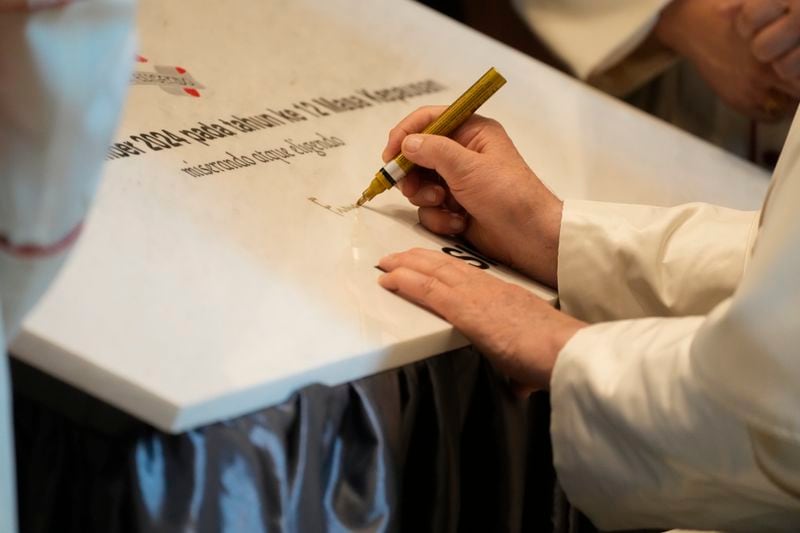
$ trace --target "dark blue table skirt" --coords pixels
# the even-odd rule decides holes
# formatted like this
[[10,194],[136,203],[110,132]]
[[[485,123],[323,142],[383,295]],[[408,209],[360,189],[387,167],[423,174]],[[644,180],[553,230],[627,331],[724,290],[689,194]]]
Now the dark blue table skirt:
[[590,524],[571,509],[557,487],[551,462],[548,398],[541,393],[524,402],[511,397],[503,381],[473,349],[461,349],[398,369],[335,387],[312,385],[297,392],[282,404],[178,435],[167,435],[17,361],[12,366],[21,532],[80,532],[245,532],[404,531],[562,532],[593,531]]

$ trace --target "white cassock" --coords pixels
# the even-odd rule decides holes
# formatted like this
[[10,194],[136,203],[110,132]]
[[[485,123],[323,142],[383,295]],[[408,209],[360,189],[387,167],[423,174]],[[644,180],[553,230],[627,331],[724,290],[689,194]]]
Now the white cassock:
[[[632,97],[629,101],[657,116],[734,153],[770,167],[784,142],[789,125],[788,119],[773,124],[756,123],[723,103],[689,62],[680,62],[675,54],[653,40],[648,40],[661,11],[672,0],[511,0],[523,20],[571,70],[576,76],[617,97]],[[646,85],[646,92],[633,93]]]
[[[800,128],[795,124],[779,164],[763,216],[698,204],[665,209],[574,201],[565,202],[559,257],[560,300],[563,310],[596,324],[580,332],[563,350],[555,368],[552,386],[554,455],[559,477],[569,497],[602,528],[665,527],[715,528],[740,531],[800,531],[800,161]],[[581,79],[593,79],[612,92],[623,93],[663,71],[675,59],[663,50],[643,44],[668,0],[513,0],[520,14]],[[673,120],[741,154],[750,124],[726,109],[707,89],[673,80]]]
[[15,532],[16,499],[14,487],[12,419],[5,340],[13,337],[23,317],[43,292],[63,262],[72,243],[76,239],[96,185],[102,163],[122,106],[135,52],[133,36],[134,8],[132,0],[76,0],[69,2],[33,0],[0,0],[0,315],[2,327],[0,331],[0,532]]
[[565,201],[559,253],[559,298],[564,311],[595,324],[580,331],[561,351],[551,380],[552,432],[555,466],[568,497],[602,529],[661,527],[715,528],[727,531],[800,531],[800,118],[796,118],[761,213],[738,211],[699,203],[667,208],[579,201]]

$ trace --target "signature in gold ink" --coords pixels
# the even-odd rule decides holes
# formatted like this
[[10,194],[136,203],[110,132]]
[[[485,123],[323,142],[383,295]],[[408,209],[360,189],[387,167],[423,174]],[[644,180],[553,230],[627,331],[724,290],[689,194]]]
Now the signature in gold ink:
[[343,206],[335,207],[324,203],[315,197],[309,197],[308,200],[317,205],[337,215],[342,216],[351,211],[357,208],[357,204],[352,204],[347,206]]

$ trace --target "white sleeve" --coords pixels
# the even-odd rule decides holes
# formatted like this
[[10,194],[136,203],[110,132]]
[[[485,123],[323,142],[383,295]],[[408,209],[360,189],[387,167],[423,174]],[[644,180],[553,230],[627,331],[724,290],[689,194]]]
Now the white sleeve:
[[655,25],[660,11],[671,0],[512,0],[518,13],[547,45],[568,64],[576,75],[583,79],[603,71],[617,63],[624,58],[645,40]]
[[796,531],[800,520],[800,499],[792,497],[764,474],[755,457],[748,426],[743,419],[710,397],[706,385],[693,369],[692,341],[706,319],[702,317],[637,319],[594,325],[580,331],[564,348],[558,358],[551,383],[552,422],[551,429],[555,467],[560,481],[571,502],[588,515],[597,526],[604,530],[635,528],[669,528],[718,529],[726,531]]
[[[655,527],[719,528],[728,531],[797,531],[800,518],[800,212],[796,207],[800,192],[800,133],[796,125],[785,147],[764,211],[762,225],[747,269],[733,295],[704,316],[677,318],[648,318],[599,324],[580,330],[559,354],[551,382],[553,456],[558,475],[570,499],[602,528]],[[699,255],[701,268],[678,269],[688,273],[684,282],[714,266],[703,258],[703,247],[727,246],[726,242],[716,242],[701,232],[688,232],[699,240],[696,248],[682,249],[687,262]],[[704,278],[705,284],[728,275],[725,267],[718,273]],[[615,290],[621,288],[613,275],[608,284]],[[632,278],[642,291],[640,280]]]
[[706,314],[732,294],[742,277],[758,227],[758,214],[698,203],[668,208],[572,200],[564,202],[560,237],[558,267],[559,301],[564,311],[585,321],[593,322],[651,316],[681,316]]
[[699,332],[692,349],[692,363],[698,379],[711,394],[750,426],[758,462],[772,480],[800,497],[800,212],[797,207],[800,193],[800,118],[796,120],[777,169],[770,195],[765,205],[763,221],[748,270],[729,308],[715,310]]

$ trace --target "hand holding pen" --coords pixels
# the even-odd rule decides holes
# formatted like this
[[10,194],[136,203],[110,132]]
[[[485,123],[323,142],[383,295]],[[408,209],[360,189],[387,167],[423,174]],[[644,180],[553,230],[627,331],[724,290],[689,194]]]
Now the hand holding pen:
[[[449,135],[465,122],[484,103],[500,88],[507,82],[495,69],[491,68],[449,106],[435,116],[423,129],[421,133],[444,136]],[[415,165],[401,154],[395,154],[394,158],[387,162],[376,174],[355,205],[360,207],[378,195],[398,184]]]
[[[562,205],[526,164],[501,125],[496,121],[472,114],[478,105],[460,106],[459,102],[495,75],[504,82],[492,69],[450,107],[426,107],[413,112],[391,130],[382,158],[387,162],[361,197],[360,205],[398,182],[403,193],[419,210],[420,223],[435,233],[463,236],[480,251],[553,287],[557,286],[557,264]],[[516,393],[524,396],[532,391],[548,387],[556,359],[562,348],[586,324],[560,312],[530,291],[503,281],[438,251],[414,249],[382,258],[379,264],[385,273],[378,280],[381,286],[432,311],[451,323],[469,339],[501,372],[509,377]],[[444,123],[451,140],[436,129]],[[453,107],[462,109],[455,120]],[[497,88],[481,97],[484,101]]]
[[556,286],[558,240],[560,228],[562,203],[539,179],[524,161],[501,125],[493,120],[475,114],[453,133],[451,138],[427,134],[417,134],[443,111],[445,107],[424,107],[410,114],[391,130],[383,155],[384,161],[399,152],[416,165],[400,184],[401,191],[419,210],[420,223],[435,234],[462,235],[480,251],[552,287]]

